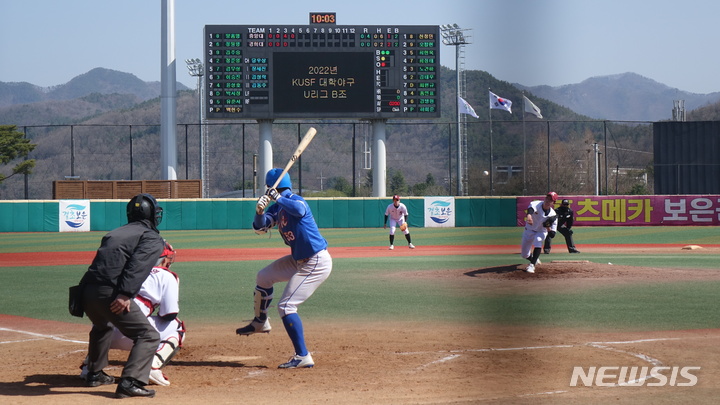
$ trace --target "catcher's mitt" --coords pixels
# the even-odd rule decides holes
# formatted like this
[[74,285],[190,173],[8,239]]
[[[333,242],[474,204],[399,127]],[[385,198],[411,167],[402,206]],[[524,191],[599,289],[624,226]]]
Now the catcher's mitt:
[[408,226],[407,223],[404,223],[400,225],[400,229],[401,231],[405,231],[406,230]]
[[543,221],[543,226],[546,227],[551,227],[555,221],[557,217],[558,216],[550,216],[552,217],[548,217],[544,223]]

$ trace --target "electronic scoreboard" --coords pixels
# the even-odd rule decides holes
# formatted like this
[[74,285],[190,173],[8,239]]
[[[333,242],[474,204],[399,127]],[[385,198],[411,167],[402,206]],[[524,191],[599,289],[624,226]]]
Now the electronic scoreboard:
[[204,26],[205,67],[205,116],[209,119],[348,118],[379,119],[440,118],[439,53],[441,41],[438,26],[356,26],[334,25],[335,15],[331,13],[310,14],[311,25],[208,25]]

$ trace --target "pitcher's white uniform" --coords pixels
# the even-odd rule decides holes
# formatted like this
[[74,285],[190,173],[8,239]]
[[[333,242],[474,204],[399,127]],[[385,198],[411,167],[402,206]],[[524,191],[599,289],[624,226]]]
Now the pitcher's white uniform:
[[[534,211],[532,214],[533,224],[531,225],[526,222],[521,244],[521,253],[524,258],[529,258],[533,252],[533,248],[542,248],[549,230],[542,225],[547,219],[557,215],[553,208],[549,208],[546,212],[543,208],[543,201],[539,200],[535,200],[529,204],[528,209],[532,209]],[[554,221],[550,229],[550,230],[557,231],[557,221]]]

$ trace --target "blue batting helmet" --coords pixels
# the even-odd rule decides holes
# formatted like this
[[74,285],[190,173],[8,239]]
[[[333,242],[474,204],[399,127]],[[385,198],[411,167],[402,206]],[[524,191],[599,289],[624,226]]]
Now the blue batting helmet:
[[[267,187],[272,187],[282,173],[284,169],[277,168],[273,168],[267,172],[265,182]],[[291,180],[289,174],[285,172],[285,174],[280,181],[277,187],[278,189],[285,188],[292,188]]]

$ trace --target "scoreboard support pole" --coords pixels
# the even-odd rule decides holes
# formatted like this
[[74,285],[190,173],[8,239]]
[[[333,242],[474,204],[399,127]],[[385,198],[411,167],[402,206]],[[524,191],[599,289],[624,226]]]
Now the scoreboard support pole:
[[386,120],[371,120],[373,135],[372,165],[373,169],[373,178],[372,197],[386,197],[386,168]]
[[273,168],[273,152],[272,148],[273,128],[273,120],[267,119],[257,120],[259,127],[259,166],[258,173],[259,178],[258,187],[258,195],[264,194],[265,190],[265,177],[268,171]]

